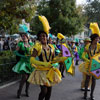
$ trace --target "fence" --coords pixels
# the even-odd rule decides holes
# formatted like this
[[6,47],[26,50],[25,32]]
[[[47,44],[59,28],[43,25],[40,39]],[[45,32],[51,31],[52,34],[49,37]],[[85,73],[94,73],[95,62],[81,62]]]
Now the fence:
[[16,58],[14,54],[12,53],[14,52],[8,51],[3,51],[1,52],[0,53],[0,85],[2,85],[6,83],[7,82],[9,82],[15,80],[19,78],[19,75],[18,75],[12,71],[12,67],[16,64]]
[[2,85],[6,83],[7,82],[13,81],[19,78],[19,75],[18,75],[12,71],[12,67],[17,63],[15,62],[10,63],[0,64],[0,85]]

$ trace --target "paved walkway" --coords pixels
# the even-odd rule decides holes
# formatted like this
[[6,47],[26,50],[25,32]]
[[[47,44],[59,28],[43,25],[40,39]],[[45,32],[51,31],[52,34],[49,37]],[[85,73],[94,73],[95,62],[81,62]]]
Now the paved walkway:
[[[51,99],[49,100],[82,100],[83,94],[83,93],[84,92],[80,91],[80,87],[81,81],[82,76],[80,72],[78,72],[78,66],[76,66],[76,73],[74,77],[67,75],[65,75],[65,78],[63,78],[61,83],[56,85],[56,86],[53,87],[52,92]],[[16,92],[18,88],[19,83],[17,83],[6,87],[2,89],[0,89],[0,100],[19,100],[16,97]],[[24,93],[25,89],[24,91],[25,87],[24,89],[23,87],[22,96],[20,100],[38,100],[38,95],[40,91],[40,90],[39,86],[35,85],[30,85],[30,97],[25,97],[25,91]],[[97,83],[94,95],[95,96],[95,100],[100,100],[100,80],[97,80]],[[90,91],[88,94],[88,98],[90,93]]]

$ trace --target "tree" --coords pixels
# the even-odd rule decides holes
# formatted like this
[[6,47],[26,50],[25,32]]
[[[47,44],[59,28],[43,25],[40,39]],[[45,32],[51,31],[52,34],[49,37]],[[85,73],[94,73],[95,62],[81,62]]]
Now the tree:
[[7,30],[9,30],[9,33],[12,34],[13,34],[18,31],[18,26],[20,22],[21,24],[22,19],[24,19],[28,22],[30,22],[35,12],[35,4],[34,6],[35,0],[2,0],[0,3],[0,27],[2,27],[2,29]]
[[[83,19],[85,18],[82,18],[82,13],[80,13],[78,8],[77,8],[75,4],[75,0],[47,0],[49,1],[45,0],[41,0],[41,4],[40,2],[39,5],[37,7],[37,15],[42,15],[46,16],[50,24],[51,28],[50,32],[56,35],[59,32],[68,36],[74,35],[81,31],[82,31],[83,24],[84,20]],[[35,28],[35,23],[31,24],[34,25]],[[34,22],[36,22],[36,21],[37,20],[33,21]],[[39,22],[39,21],[37,22],[38,24]],[[36,27],[38,27],[37,24]]]
[[100,1],[99,0],[95,0],[90,3],[86,5],[84,9],[85,9],[85,16],[87,17],[87,21],[86,25],[87,25],[91,22],[97,22],[99,25],[100,27]]

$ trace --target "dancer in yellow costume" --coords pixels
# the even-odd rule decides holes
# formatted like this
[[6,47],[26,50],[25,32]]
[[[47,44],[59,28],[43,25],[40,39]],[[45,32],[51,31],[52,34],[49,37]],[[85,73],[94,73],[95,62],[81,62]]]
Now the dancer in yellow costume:
[[[89,37],[91,38],[91,43],[89,44],[85,47],[85,51],[82,55],[82,58],[87,62],[83,63],[85,64],[83,68],[83,71],[86,75],[85,87],[84,98],[86,100],[87,100],[87,90],[90,78],[91,76],[92,78],[91,91],[90,96],[90,100],[94,100],[94,96],[93,95],[96,83],[96,79],[91,75],[90,76],[89,72],[90,58],[94,56],[96,54],[100,53],[100,44],[97,43],[99,39],[99,35],[97,34],[93,34]],[[84,55],[88,54],[88,58],[86,58],[86,56]]]
[[[86,61],[85,66],[85,71],[83,68],[83,71],[87,74],[85,84],[84,100],[85,99],[87,99],[87,92],[88,84],[91,76],[92,78],[91,91],[90,96],[90,100],[94,100],[95,99],[93,95],[96,83],[96,81],[95,77],[89,74],[89,71],[90,59],[92,57],[96,54],[99,54],[100,52],[100,44],[98,43],[100,34],[99,28],[97,23],[90,23],[90,28],[92,32],[92,35],[90,36],[91,40],[91,43],[90,44],[86,46],[85,51],[82,56],[85,61]],[[85,56],[86,52],[87,53],[89,58],[87,59]]]
[[[58,32],[57,37],[60,41],[59,40],[60,44],[57,46],[60,46],[59,51],[60,49],[61,54],[62,52],[62,40],[66,39],[65,38],[65,36],[63,34],[59,33]],[[64,62],[60,62],[59,65],[60,65],[59,68],[60,71],[63,79],[65,76],[64,75],[65,65],[64,67]]]
[[[40,31],[37,35],[39,42],[36,42],[35,46],[33,48],[32,52],[32,56],[30,60],[31,64],[36,68],[32,73],[29,78],[28,81],[33,84],[37,84],[40,85],[41,91],[39,95],[39,96],[38,100],[43,100],[45,97],[45,100],[50,100],[51,92],[53,84],[54,85],[60,82],[61,82],[61,75],[60,71],[56,68],[53,67],[52,63],[55,62],[62,60],[62,59],[65,60],[65,57],[61,57],[61,60],[58,56],[58,59],[53,57],[55,57],[55,52],[53,46],[49,46],[47,43],[47,35],[44,31]],[[36,55],[37,56],[39,57],[39,61],[37,60],[35,60]]]
[[[57,37],[60,41],[60,45],[59,43],[58,48],[60,49],[63,56],[67,56],[69,58],[63,62],[60,63],[59,71],[60,70],[63,78],[65,76],[63,74],[65,69],[66,69],[66,73],[67,73],[73,76],[75,73],[74,74],[75,70],[74,72],[75,68],[74,65],[73,67],[74,63],[72,52],[70,47],[69,47],[65,38],[64,35],[63,36],[60,32],[59,34],[58,32]],[[64,53],[65,51],[66,53],[67,54]],[[69,51],[69,52],[68,53],[68,51]]]

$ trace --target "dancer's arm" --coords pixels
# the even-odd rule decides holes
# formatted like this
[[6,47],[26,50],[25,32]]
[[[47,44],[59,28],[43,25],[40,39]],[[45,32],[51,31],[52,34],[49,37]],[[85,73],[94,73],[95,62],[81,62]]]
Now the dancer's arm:
[[17,51],[20,51],[20,46],[21,48],[22,43],[18,43],[18,44],[15,51],[14,52],[15,55],[23,58],[27,58],[27,56],[21,54]]
[[84,60],[88,62],[89,62],[91,61],[87,58],[86,57],[87,52],[83,52],[82,56],[83,60]]
[[38,54],[37,50],[36,50],[34,47],[33,52],[31,56],[30,61],[31,64],[36,64],[34,65],[38,66],[51,67],[52,66],[50,62],[45,62],[39,61],[35,59]]

